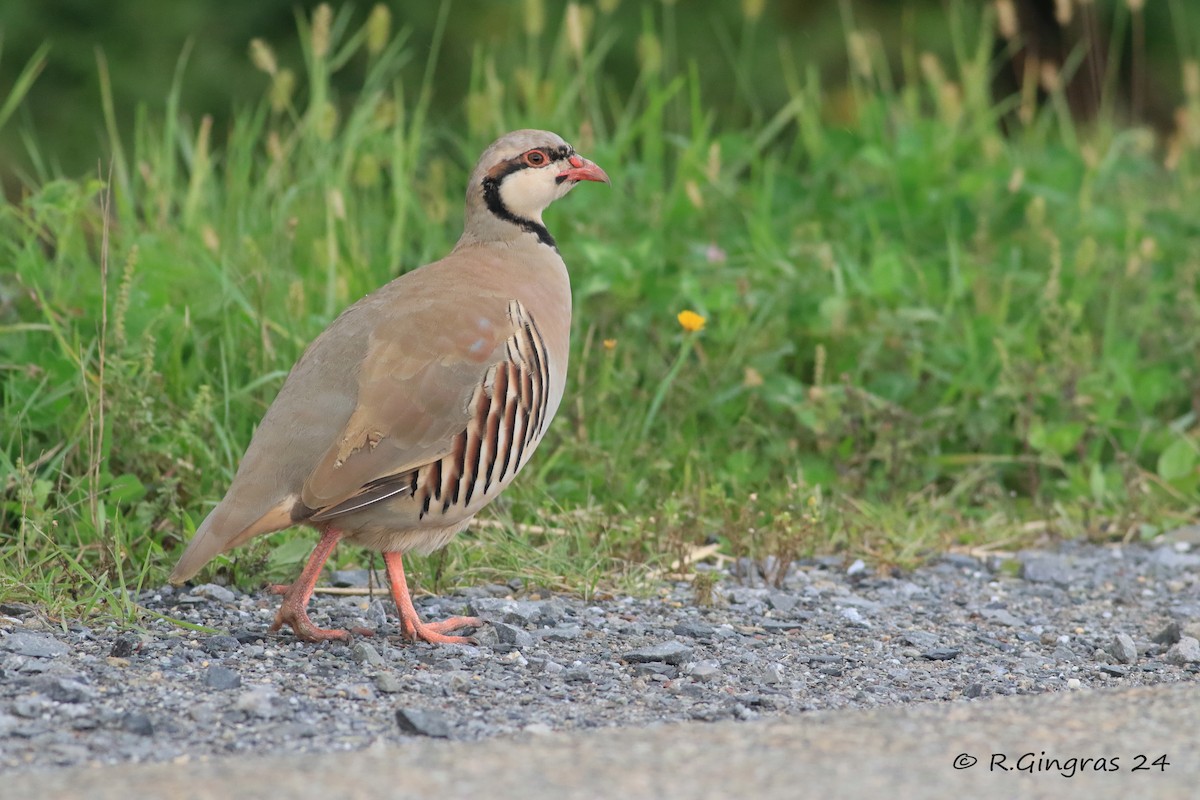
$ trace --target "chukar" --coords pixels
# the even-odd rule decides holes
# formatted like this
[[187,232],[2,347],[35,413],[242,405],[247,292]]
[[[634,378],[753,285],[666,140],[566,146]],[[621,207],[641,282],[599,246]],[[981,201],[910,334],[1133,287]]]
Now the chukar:
[[499,138],[481,155],[467,186],[465,231],[449,256],[399,277],[348,308],[311,344],[293,368],[256,431],[225,497],[203,521],[169,578],[177,585],[192,577],[212,558],[257,536],[301,524],[317,528],[322,536],[299,578],[288,588],[271,630],[288,623],[303,640],[347,639],[349,632],[317,628],[305,610],[326,559],[341,539],[382,552],[404,635],[411,640],[455,643],[466,639],[447,633],[481,624],[477,618],[457,617],[426,624],[418,618],[406,585],[401,554],[426,553],[443,546],[508,485],[533,454],[561,401],[566,377],[571,309],[569,276],[541,213],[581,181],[609,181],[603,169],[580,156],[558,134],[522,129]]

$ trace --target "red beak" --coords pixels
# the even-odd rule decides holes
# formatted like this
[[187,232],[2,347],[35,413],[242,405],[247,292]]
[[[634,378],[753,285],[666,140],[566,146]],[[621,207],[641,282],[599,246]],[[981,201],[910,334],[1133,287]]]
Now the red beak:
[[611,184],[609,177],[599,166],[577,155],[573,155],[567,160],[572,168],[561,172],[556,176],[559,183],[567,180],[579,181],[584,180],[602,182]]

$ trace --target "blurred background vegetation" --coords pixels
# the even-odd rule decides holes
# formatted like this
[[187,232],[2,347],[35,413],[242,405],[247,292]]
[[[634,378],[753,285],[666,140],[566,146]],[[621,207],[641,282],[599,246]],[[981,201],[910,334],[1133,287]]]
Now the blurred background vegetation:
[[[116,120],[122,131],[130,132],[138,107],[163,111],[178,69],[186,69],[178,103],[190,116],[212,115],[218,132],[230,123],[236,109],[254,105],[262,95],[266,79],[246,58],[248,41],[260,37],[272,45],[282,63],[297,63],[301,46],[295,35],[297,15],[308,15],[318,3],[277,0],[246,2],[179,0],[168,7],[150,0],[18,0],[0,5],[0,30],[4,45],[0,86],[6,86],[43,44],[51,46],[36,87],[20,110],[19,123],[0,132],[0,172],[30,164],[20,136],[32,135],[49,166],[71,175],[94,169],[108,139],[101,113],[98,58],[109,73]],[[956,12],[949,0],[818,0],[771,2],[767,0],[686,0],[666,3],[600,0],[582,6],[608,18],[613,39],[600,64],[608,89],[627,97],[640,75],[639,34],[670,18],[663,36],[676,62],[663,66],[670,72],[696,68],[706,103],[728,127],[760,122],[764,110],[781,108],[790,97],[779,61],[780,47],[795,61],[815,66],[832,86],[845,82],[850,66],[844,35],[848,26],[874,33],[865,46],[883,51],[894,75],[901,75],[903,48],[953,58],[953,19],[989,3],[966,0]],[[1169,125],[1180,95],[1180,53],[1195,48],[1200,32],[1175,23],[1186,15],[1188,0],[1147,2],[1135,21],[1121,12],[1139,4],[1120,0],[1012,0],[1023,42],[1054,63],[1066,63],[1076,90],[1071,98],[1081,110],[1110,84],[1108,95],[1121,104],[1120,113],[1162,127]],[[442,42],[431,113],[442,123],[461,126],[475,54],[494,50],[501,74],[512,76],[528,53],[530,31],[560,39],[563,2],[458,2],[444,31],[437,31],[440,2],[395,4],[396,23],[409,31],[410,57],[397,71],[402,82],[419,84],[431,45]],[[1004,93],[1019,86],[1016,62],[997,74],[998,89]],[[350,92],[359,77],[352,69],[335,76],[335,85]],[[352,17],[363,22],[370,6],[361,2]],[[1008,43],[997,37],[997,56],[1002,62]],[[1095,75],[1109,67],[1112,60],[1113,75]],[[1136,50],[1142,72],[1134,75]],[[1083,47],[1090,38],[1097,50]]]
[[[124,588],[162,580],[186,537],[225,489],[253,429],[295,359],[341,308],[398,273],[444,254],[459,234],[463,180],[480,150],[500,132],[523,126],[556,129],[614,175],[613,190],[578,191],[547,214],[573,276],[576,306],[568,397],[536,461],[468,536],[414,568],[433,589],[458,580],[511,579],[587,593],[631,577],[688,571],[688,557],[745,557],[767,575],[794,556],[832,552],[903,567],[951,547],[1012,547],[1053,536],[1146,541],[1195,519],[1200,502],[1200,10],[1187,0],[923,0],[421,3],[349,6],[258,2],[47,2],[0,5],[0,440],[0,596],[134,614]],[[293,533],[257,542],[216,563],[207,577],[248,582],[290,578],[312,537]],[[687,308],[707,321],[688,331],[675,319]],[[347,548],[341,564],[365,559]]]

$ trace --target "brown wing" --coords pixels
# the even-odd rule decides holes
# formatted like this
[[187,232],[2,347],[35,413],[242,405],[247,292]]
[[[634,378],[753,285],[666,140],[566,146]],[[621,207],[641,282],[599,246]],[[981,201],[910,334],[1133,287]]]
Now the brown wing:
[[[419,520],[436,511],[444,515],[452,508],[471,513],[519,470],[546,429],[550,387],[549,358],[546,343],[534,320],[517,301],[510,302],[507,316],[512,332],[498,351],[503,357],[489,368],[470,394],[466,419],[444,453],[423,463],[382,467],[391,470],[362,484],[359,489],[343,500],[319,509],[308,521],[323,522],[398,496],[411,495],[421,503]],[[348,456],[343,466],[361,458],[362,446]]]
[[453,309],[426,309],[420,320],[408,319],[405,326],[415,334],[410,337],[397,336],[394,328],[383,324],[373,331],[358,379],[357,402],[348,420],[304,482],[300,500],[310,509],[327,510],[384,486],[389,480],[445,456],[452,448],[454,438],[468,426],[472,396],[493,367],[504,358],[505,342],[513,333],[513,322],[507,318],[506,302],[491,296]]

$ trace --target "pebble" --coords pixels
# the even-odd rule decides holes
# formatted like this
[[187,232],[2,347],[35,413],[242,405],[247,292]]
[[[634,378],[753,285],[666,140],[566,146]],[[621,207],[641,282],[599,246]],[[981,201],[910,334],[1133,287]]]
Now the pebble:
[[50,636],[20,631],[15,631],[6,636],[0,643],[0,649],[18,655],[33,658],[51,659],[66,655],[71,649],[68,645]]
[[389,694],[400,693],[405,689],[404,685],[400,678],[390,671],[378,674],[375,679],[375,686],[378,691]]
[[108,656],[112,658],[126,659],[133,655],[135,651],[140,645],[140,640],[136,635],[126,634],[117,637],[110,650]]
[[122,729],[128,732],[136,735],[149,737],[154,735],[155,729],[152,721],[147,714],[135,712],[132,712],[125,715],[121,722]]
[[204,598],[208,598],[221,603],[234,603],[238,597],[231,589],[215,584],[210,583],[198,586],[190,590],[190,594]]
[[253,717],[268,719],[275,717],[278,711],[277,707],[278,693],[274,687],[267,685],[257,685],[243,692],[237,699],[234,705],[235,709],[242,711]]
[[351,654],[355,661],[361,664],[365,664],[369,666],[380,668],[387,666],[387,662],[373,645],[367,642],[359,641],[353,644],[351,648]]
[[692,656],[693,649],[677,641],[669,641],[636,649],[625,653],[621,658],[630,663],[642,663],[660,661],[669,664],[678,665]]
[[498,643],[522,649],[531,647],[533,643],[533,636],[521,628],[501,622],[494,622],[490,625],[495,634]]
[[688,675],[695,680],[701,682],[710,682],[715,680],[721,676],[721,667],[718,661],[710,659],[706,659],[697,662],[690,667],[687,671]]
[[477,646],[404,643],[390,601],[322,595],[312,611],[319,626],[350,628],[369,622],[380,630],[374,638],[313,645],[268,628],[279,598],[222,587],[175,592],[161,586],[130,598],[155,614],[217,629],[219,634],[203,634],[149,615],[138,633],[94,620],[88,627],[45,620],[32,606],[8,611],[0,630],[0,771],[104,763],[220,757],[231,752],[294,754],[402,743],[414,734],[467,740],[587,727],[655,724],[662,721],[740,719],[850,708],[974,699],[1099,685],[1130,687],[1196,679],[1200,664],[1200,574],[1172,568],[1153,547],[1066,542],[1053,551],[1025,551],[1026,578],[968,556],[941,559],[897,577],[869,566],[851,577],[840,556],[793,563],[782,586],[769,585],[755,567],[742,583],[725,568],[714,568],[716,606],[698,606],[691,585],[671,582],[639,597],[530,596],[520,582],[473,587],[417,603],[426,619],[472,611],[492,621],[477,632]]
[[901,637],[904,641],[920,649],[931,649],[937,645],[938,639],[938,635],[931,632],[921,631],[906,631]]
[[1200,663],[1200,640],[1190,637],[1182,637],[1170,647],[1165,656],[1167,662],[1171,664],[1182,665]]
[[1072,581],[1072,573],[1064,557],[1059,554],[1038,552],[1034,553],[1023,551],[1018,556],[1020,577],[1032,583],[1052,584],[1060,586],[1069,586]]
[[1109,647],[1109,651],[1118,662],[1124,664],[1128,664],[1136,662],[1138,654],[1135,643],[1131,636],[1125,633],[1120,633],[1114,638]]
[[95,697],[97,692],[89,686],[73,678],[48,676],[38,680],[35,684],[38,691],[51,700],[61,703],[78,703]]
[[1019,627],[1023,626],[1023,622],[1007,610],[1002,608],[986,608],[981,611],[981,615],[984,619],[1002,626],[1009,627]]
[[863,617],[862,613],[856,607],[845,607],[839,609],[839,614],[852,626],[867,628],[871,627],[870,621]]
[[785,678],[784,667],[778,663],[770,663],[764,670],[761,679],[764,684],[773,685],[784,683]]
[[1182,634],[1182,625],[1177,621],[1173,620],[1151,638],[1156,643],[1170,645],[1174,644],[1180,641]]
[[539,638],[549,641],[561,642],[570,641],[578,638],[582,633],[580,626],[574,625],[568,625],[541,629],[536,632]]
[[242,684],[241,674],[228,667],[219,665],[212,665],[204,672],[204,683],[207,688],[218,690],[226,690],[240,688]]
[[948,647],[936,647],[921,653],[922,657],[928,660],[935,661],[946,661],[955,659],[961,654],[962,650],[958,648]]
[[675,625],[671,631],[677,635],[700,639],[710,638],[714,634],[715,630],[714,626],[708,624],[686,621]]
[[778,591],[772,592],[767,596],[767,602],[773,610],[785,614],[789,613],[795,609],[801,599],[795,595]]
[[645,677],[658,676],[672,679],[678,675],[678,667],[662,662],[633,663],[630,670],[634,676]]
[[443,713],[420,708],[402,707],[395,710],[395,717],[401,731],[407,734],[425,736],[436,738],[451,738],[451,727],[447,718]]

